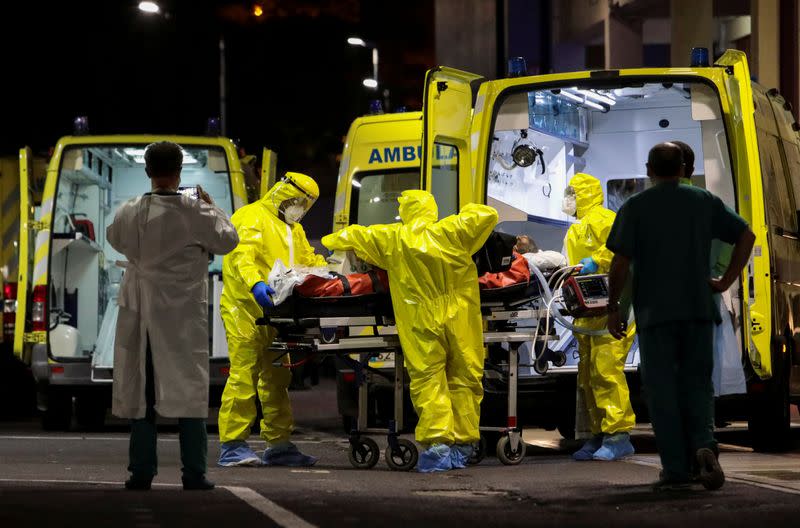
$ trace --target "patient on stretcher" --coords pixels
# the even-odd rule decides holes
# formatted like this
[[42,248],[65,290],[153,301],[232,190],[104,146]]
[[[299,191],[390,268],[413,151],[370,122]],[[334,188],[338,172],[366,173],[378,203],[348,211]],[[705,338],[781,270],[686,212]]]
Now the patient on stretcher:
[[514,250],[526,259],[530,267],[536,267],[543,272],[561,268],[567,265],[567,260],[565,256],[556,251],[544,250],[540,250],[532,238],[526,235],[519,235]]
[[[348,297],[360,295],[389,293],[388,276],[384,270],[373,268],[364,273],[351,273],[346,275],[329,272],[323,269],[315,270],[288,269],[277,265],[270,275],[270,284],[276,291],[288,288],[294,290],[280,295],[276,295],[274,299],[276,306],[292,294],[303,298]],[[510,286],[529,283],[534,266],[544,273],[567,265],[566,259],[560,252],[539,250],[534,241],[528,235],[519,235],[514,247],[513,258],[510,269],[497,273],[486,273],[478,279],[480,290],[504,288]]]

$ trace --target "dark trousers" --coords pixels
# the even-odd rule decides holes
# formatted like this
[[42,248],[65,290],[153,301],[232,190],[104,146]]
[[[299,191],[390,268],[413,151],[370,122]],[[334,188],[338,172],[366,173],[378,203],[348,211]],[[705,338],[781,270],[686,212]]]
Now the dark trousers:
[[646,329],[639,329],[642,374],[645,392],[660,458],[666,477],[683,480],[689,478],[696,450],[705,447],[717,450],[713,435],[714,419],[714,402],[712,378],[713,358],[713,322],[697,321],[665,324]]
[[[155,402],[155,394],[152,355],[149,340],[146,352],[146,377],[145,392],[147,409],[145,418],[131,420],[131,432],[129,448],[129,464],[128,469],[135,478],[145,480],[152,479],[157,473],[157,431],[154,406]],[[199,479],[205,475],[207,467],[207,436],[205,419],[199,418],[179,418],[179,436],[183,478],[189,480]]]

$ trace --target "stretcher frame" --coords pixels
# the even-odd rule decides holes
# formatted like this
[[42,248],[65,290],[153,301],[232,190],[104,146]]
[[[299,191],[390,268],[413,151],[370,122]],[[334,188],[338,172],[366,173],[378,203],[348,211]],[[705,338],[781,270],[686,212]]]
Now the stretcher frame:
[[[358,390],[357,418],[349,437],[351,448],[349,458],[353,467],[367,469],[375,466],[380,458],[377,443],[365,434],[386,434],[388,443],[385,455],[388,467],[394,470],[410,470],[417,464],[418,452],[414,443],[398,437],[404,426],[404,387],[405,375],[404,358],[392,317],[383,315],[315,317],[267,316],[258,324],[270,324],[279,330],[271,350],[287,354],[300,349],[312,354],[335,355],[350,363],[355,371]],[[525,456],[525,447],[517,415],[519,350],[524,343],[545,343],[557,340],[556,336],[540,334],[536,329],[548,311],[538,307],[541,296],[537,294],[505,302],[494,300],[482,304],[484,326],[483,341],[486,346],[508,344],[508,390],[506,427],[480,427],[481,432],[495,432],[501,435],[496,446],[497,457],[506,465],[518,465]],[[365,372],[371,371],[381,376],[385,374],[369,367],[369,357],[386,352],[394,352],[393,393],[394,415],[387,428],[370,428],[368,422],[369,385]],[[375,334],[343,337],[336,337],[340,330],[354,327],[372,327]],[[486,454],[485,438],[483,434],[471,462],[478,463]],[[533,320],[535,325],[526,327],[517,326],[523,322]],[[359,353],[359,360],[355,361],[349,356],[354,353]],[[303,330],[302,334],[291,334],[290,329]],[[378,335],[378,326],[384,327],[384,332]],[[543,353],[548,349],[542,346]]]

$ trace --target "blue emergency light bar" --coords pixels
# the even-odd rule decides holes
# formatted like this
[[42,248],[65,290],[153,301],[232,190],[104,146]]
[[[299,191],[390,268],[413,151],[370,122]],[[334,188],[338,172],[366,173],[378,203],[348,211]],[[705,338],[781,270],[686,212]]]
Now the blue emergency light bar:
[[527,75],[527,68],[526,61],[524,57],[511,57],[508,62],[508,77],[519,77]]
[[207,120],[206,136],[221,136],[221,117],[212,117]]
[[690,63],[691,67],[707,67],[710,65],[709,60],[709,49],[702,47],[694,47],[691,51]]
[[383,107],[381,101],[378,99],[374,99],[369,102],[369,115],[378,115],[384,113]]
[[76,116],[73,122],[73,135],[87,135],[89,132],[88,116]]

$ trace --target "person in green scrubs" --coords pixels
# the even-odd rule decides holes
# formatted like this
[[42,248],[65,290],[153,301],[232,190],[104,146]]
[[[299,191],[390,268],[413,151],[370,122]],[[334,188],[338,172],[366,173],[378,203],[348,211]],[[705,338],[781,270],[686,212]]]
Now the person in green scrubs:
[[[647,172],[654,186],[628,200],[619,211],[606,244],[614,254],[609,273],[609,332],[617,339],[624,337],[626,325],[619,313],[619,299],[630,268],[633,272],[633,305],[639,336],[642,376],[663,471],[654,488],[660,490],[687,487],[692,481],[692,466],[696,464],[699,480],[708,489],[717,489],[724,484],[724,474],[718,462],[718,449],[713,434],[714,423],[712,374],[714,325],[720,320],[720,312],[712,296],[728,289],[738,279],[749,258],[755,239],[745,220],[725,206],[721,200],[706,190],[679,184],[684,172],[683,150],[673,143],[661,143],[652,148],[648,155]],[[714,238],[734,245],[729,265],[721,277],[711,277],[709,265],[711,246]]]

